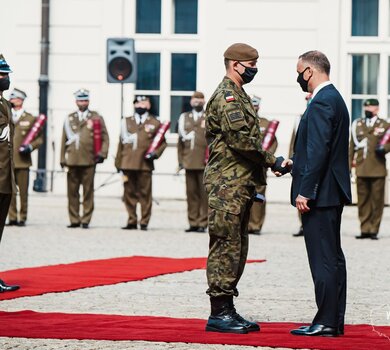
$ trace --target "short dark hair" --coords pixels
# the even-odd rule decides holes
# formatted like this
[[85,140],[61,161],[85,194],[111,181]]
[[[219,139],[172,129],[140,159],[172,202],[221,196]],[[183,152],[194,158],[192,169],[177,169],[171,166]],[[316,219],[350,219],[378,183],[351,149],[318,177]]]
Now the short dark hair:
[[226,58],[224,58],[224,64],[226,69],[228,69],[230,60]]
[[331,69],[330,63],[326,55],[321,52],[316,50],[314,50],[306,52],[299,56],[299,59],[313,65],[319,70],[324,73],[328,75],[330,74],[330,67]]

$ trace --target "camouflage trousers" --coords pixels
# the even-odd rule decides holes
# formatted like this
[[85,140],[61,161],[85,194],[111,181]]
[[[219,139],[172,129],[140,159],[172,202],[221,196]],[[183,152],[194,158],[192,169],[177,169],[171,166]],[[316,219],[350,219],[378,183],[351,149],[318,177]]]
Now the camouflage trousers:
[[207,264],[207,278],[209,287],[206,293],[211,297],[217,297],[229,295],[238,296],[237,285],[243,273],[247,257],[249,240],[247,231],[251,207],[253,203],[255,188],[251,186],[239,186],[217,185],[206,185],[206,191],[208,195],[209,213],[209,223],[208,221],[210,239],[209,246],[209,252]]

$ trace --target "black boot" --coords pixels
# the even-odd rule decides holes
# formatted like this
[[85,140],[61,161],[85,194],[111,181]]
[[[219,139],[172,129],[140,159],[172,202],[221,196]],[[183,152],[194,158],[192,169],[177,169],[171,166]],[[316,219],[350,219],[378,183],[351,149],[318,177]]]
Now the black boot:
[[236,319],[238,321],[244,325],[247,328],[248,332],[259,331],[260,331],[260,327],[256,322],[252,322],[245,319],[240,315],[236,312],[236,310],[234,306],[233,300],[232,298],[229,302],[230,305],[229,305],[232,310],[233,314],[233,315]]
[[237,333],[244,334],[248,333],[247,327],[236,319],[235,314],[231,308],[232,302],[232,296],[222,297],[210,297],[211,307],[211,314],[208,320],[206,327],[206,331],[226,333]]

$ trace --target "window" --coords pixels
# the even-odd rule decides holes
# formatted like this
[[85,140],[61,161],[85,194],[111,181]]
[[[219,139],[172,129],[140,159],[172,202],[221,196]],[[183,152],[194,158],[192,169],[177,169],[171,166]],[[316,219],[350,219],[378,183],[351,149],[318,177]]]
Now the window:
[[175,18],[174,33],[179,34],[197,34],[198,10],[198,0],[175,0],[174,5],[174,16]]
[[160,53],[137,53],[137,75],[136,90],[160,90]]
[[172,54],[171,75],[171,90],[176,91],[194,91],[196,88],[196,81],[197,71],[196,67],[197,63],[197,54]]
[[378,36],[378,23],[379,7],[378,0],[352,0],[352,36]]
[[155,115],[159,115],[160,101],[160,53],[137,53],[137,71],[136,94],[147,95],[151,100],[151,114]]
[[136,33],[161,33],[161,0],[136,0]]
[[378,90],[379,57],[379,54],[361,54],[359,55],[352,55],[352,120],[362,117],[362,109],[363,101],[367,98],[377,98]]
[[174,133],[177,133],[177,123],[179,118],[182,113],[186,111],[190,111],[192,108],[190,104],[191,96],[171,96],[171,124],[170,131]]

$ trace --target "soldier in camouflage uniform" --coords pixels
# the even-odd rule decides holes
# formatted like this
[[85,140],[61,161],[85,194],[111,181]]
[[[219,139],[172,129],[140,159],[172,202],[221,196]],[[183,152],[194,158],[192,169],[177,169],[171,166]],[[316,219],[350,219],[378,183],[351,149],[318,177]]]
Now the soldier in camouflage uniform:
[[261,330],[257,323],[247,321],[236,312],[233,302],[233,296],[238,296],[237,284],[244,270],[248,249],[248,238],[247,227],[256,185],[265,185],[264,173],[260,170],[264,167],[272,167],[276,171],[283,170],[280,165],[283,160],[281,156],[276,160],[272,154],[262,150],[258,119],[250,99],[241,86],[253,79],[257,71],[256,67],[258,56],[257,50],[245,44],[233,44],[224,52],[226,71],[226,75],[209,100],[206,110],[206,136],[210,153],[204,176],[209,208],[209,252],[207,265],[208,293],[211,304],[211,313],[206,326],[206,331],[241,333]]
[[379,101],[376,99],[367,99],[364,103],[365,118],[356,119],[352,124],[351,129],[351,136],[349,153],[350,169],[355,162],[356,164],[356,181],[358,200],[357,204],[358,208],[361,231],[360,235],[356,236],[357,239],[368,239],[377,240],[384,207],[385,185],[385,181],[387,173],[386,164],[386,153],[390,152],[390,144],[379,146],[378,144],[390,126],[385,120],[378,117],[379,107]]

